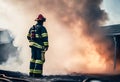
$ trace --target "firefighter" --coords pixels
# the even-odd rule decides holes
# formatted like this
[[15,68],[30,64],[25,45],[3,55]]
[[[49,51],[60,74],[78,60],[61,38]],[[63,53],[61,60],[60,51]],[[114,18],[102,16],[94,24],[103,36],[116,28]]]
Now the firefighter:
[[32,77],[38,77],[38,78],[42,76],[43,69],[43,65],[45,61],[45,56],[44,56],[46,51],[47,51],[49,46],[48,41],[48,34],[46,29],[43,25],[43,24],[46,20],[46,18],[41,14],[34,20],[37,21],[37,24],[32,26],[29,31],[28,36],[27,34],[27,38],[29,41],[30,45],[29,45],[31,49],[32,57],[31,55],[30,68],[29,76]]

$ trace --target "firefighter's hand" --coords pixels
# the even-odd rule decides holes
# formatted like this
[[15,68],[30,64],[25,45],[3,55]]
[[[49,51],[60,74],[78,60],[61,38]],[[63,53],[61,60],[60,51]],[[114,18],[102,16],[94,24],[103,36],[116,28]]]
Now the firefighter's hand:
[[47,48],[46,46],[44,50],[47,51],[48,50],[48,46]]

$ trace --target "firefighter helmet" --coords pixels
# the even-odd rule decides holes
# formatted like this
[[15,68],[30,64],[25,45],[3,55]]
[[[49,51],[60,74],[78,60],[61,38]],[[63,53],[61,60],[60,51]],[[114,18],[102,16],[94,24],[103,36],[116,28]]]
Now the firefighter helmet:
[[43,21],[43,22],[47,19],[41,14],[39,14],[37,18],[36,17],[35,21]]

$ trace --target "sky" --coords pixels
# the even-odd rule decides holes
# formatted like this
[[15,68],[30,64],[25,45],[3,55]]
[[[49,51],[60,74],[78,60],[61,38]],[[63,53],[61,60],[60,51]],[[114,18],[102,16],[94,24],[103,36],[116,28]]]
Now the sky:
[[107,22],[107,25],[116,24],[120,24],[120,4],[119,6],[120,0],[103,0],[102,6],[103,10],[104,8],[107,13],[108,13],[109,19]]

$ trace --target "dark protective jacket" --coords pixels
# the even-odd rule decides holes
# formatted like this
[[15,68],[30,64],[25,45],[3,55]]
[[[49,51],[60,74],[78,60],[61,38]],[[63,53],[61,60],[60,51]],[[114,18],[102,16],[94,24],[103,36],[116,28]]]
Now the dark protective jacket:
[[33,25],[33,27],[31,27],[27,36],[28,39],[30,43],[30,45],[28,46],[33,47],[40,48],[42,50],[48,49],[49,46],[48,41],[48,35],[47,31],[45,27],[39,24],[35,24],[37,25]]

